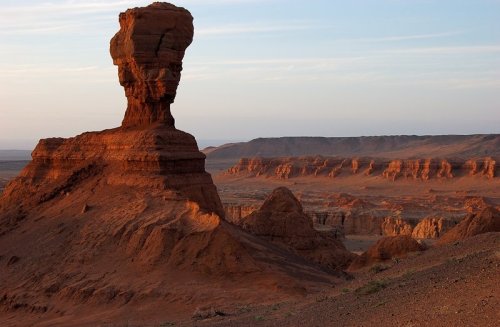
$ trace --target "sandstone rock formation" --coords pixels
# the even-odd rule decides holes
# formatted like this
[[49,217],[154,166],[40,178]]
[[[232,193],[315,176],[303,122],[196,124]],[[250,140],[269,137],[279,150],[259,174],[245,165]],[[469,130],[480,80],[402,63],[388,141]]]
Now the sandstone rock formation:
[[404,220],[400,218],[386,217],[382,223],[382,234],[386,236],[390,236],[405,235],[412,236],[413,227],[409,223]]
[[334,178],[359,174],[370,176],[380,176],[393,181],[403,179],[408,180],[451,179],[455,177],[475,176],[490,179],[495,178],[496,160],[490,157],[466,160],[458,159],[411,159],[403,160],[397,159],[391,160],[379,158],[346,158],[313,156],[311,157],[292,157],[270,158],[257,157],[253,158],[242,158],[232,167],[227,170],[225,174],[250,177],[271,177],[281,179],[287,179],[301,177],[319,177]]
[[417,224],[413,229],[411,236],[418,239],[429,238],[439,238],[445,232],[455,224],[452,221],[444,219],[440,217],[426,217]]
[[425,246],[419,243],[410,236],[406,235],[399,236],[390,236],[382,238],[373,245],[365,252],[362,255],[355,259],[349,267],[349,270],[354,270],[371,265],[378,262],[382,262],[394,258],[404,258],[409,252],[421,251],[425,250]]
[[[14,180],[7,185],[0,199],[0,311],[9,313],[17,324],[30,325],[43,319],[58,319],[58,325],[97,325],[96,321],[88,321],[88,311],[97,320],[115,314],[114,318],[125,320],[139,308],[171,308],[161,313],[155,309],[153,315],[192,311],[194,306],[212,301],[220,306],[228,302],[227,283],[236,283],[252,290],[247,296],[274,297],[284,293],[302,294],[304,287],[294,275],[307,276],[308,280],[320,283],[336,279],[315,266],[224,221],[224,212],[216,188],[204,166],[205,155],[199,152],[194,136],[175,129],[170,110],[179,80],[183,54],[193,37],[192,17],[187,10],[163,3],[155,3],[147,7],[130,9],[120,15],[120,30],[111,42],[111,52],[128,100],[127,111],[121,127],[97,132],[89,132],[68,139],[54,138],[40,140],[32,154],[32,160]],[[283,271],[278,266],[295,261],[293,270]],[[127,314],[117,318],[116,308]],[[227,282],[220,276],[232,275]]]
[[224,204],[225,218],[228,221],[237,225],[241,223],[242,219],[244,218],[253,212],[259,209],[259,205],[252,205],[230,204]]
[[143,127],[155,123],[159,123],[174,127],[174,120],[170,111],[170,104],[174,102],[182,70],[182,61],[186,48],[191,44],[193,37],[193,18],[188,11],[170,4],[157,2],[147,7],[130,9],[119,15],[120,30],[111,41],[110,51],[114,64],[118,66],[120,84],[125,88],[128,104],[122,126],[127,127]]
[[468,238],[475,235],[490,232],[500,232],[500,211],[493,207],[489,206],[475,213],[470,214],[466,217],[457,225],[442,236],[437,243],[442,244],[450,243]]
[[347,251],[341,242],[332,235],[326,235],[315,230],[311,219],[304,212],[301,204],[289,189],[283,187],[279,187],[272,192],[264,202],[260,209],[245,217],[241,222],[241,226],[246,230],[253,234],[264,238],[286,249],[291,249],[299,255],[312,260],[325,267],[336,269],[344,267],[353,259],[354,255]]

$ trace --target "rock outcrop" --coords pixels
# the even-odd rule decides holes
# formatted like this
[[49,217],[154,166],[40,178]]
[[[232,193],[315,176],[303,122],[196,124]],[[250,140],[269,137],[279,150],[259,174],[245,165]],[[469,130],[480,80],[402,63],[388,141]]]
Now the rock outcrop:
[[327,235],[317,231],[313,227],[313,222],[304,212],[301,204],[289,189],[283,187],[279,187],[272,192],[264,202],[260,209],[243,218],[241,222],[243,229],[248,231],[253,234],[266,239],[274,243],[283,248],[291,250],[303,257],[312,260],[325,267],[333,269],[344,268],[355,256],[347,251],[341,242],[332,235]]
[[417,224],[413,229],[411,236],[418,239],[429,238],[439,238],[445,232],[455,224],[452,221],[444,219],[441,217],[426,217]]
[[425,250],[425,246],[419,243],[409,235],[402,235],[400,236],[391,236],[385,237],[379,240],[360,256],[355,259],[349,267],[349,270],[355,270],[380,262],[386,261],[395,258],[402,258],[411,252],[421,251]]
[[335,178],[355,175],[380,176],[392,181],[401,180],[420,180],[425,181],[431,179],[451,179],[455,177],[475,176],[490,179],[496,178],[496,159],[489,157],[466,160],[452,158],[448,159],[419,159],[391,160],[379,158],[346,158],[315,156],[310,157],[297,157],[265,158],[261,157],[249,158],[242,158],[233,167],[229,168],[225,174],[229,176],[235,175],[249,177],[269,177],[281,179],[287,179],[301,177],[316,177]]
[[131,9],[119,15],[120,30],[111,40],[110,51],[114,64],[118,66],[118,70],[120,83],[125,89],[128,104],[122,126],[127,127],[144,127],[156,123],[174,126],[174,120],[170,111],[170,104],[174,102],[182,70],[182,61],[186,48],[191,44],[193,37],[193,19],[189,11],[170,4],[157,2],[147,7]]
[[[57,319],[61,325],[96,325],[96,320],[89,321],[86,313],[91,312],[101,321],[110,315],[119,325],[138,312],[137,308],[167,307],[162,317],[188,311],[192,313],[195,306],[210,302],[220,305],[230,302],[227,283],[235,283],[251,291],[248,296],[278,296],[282,294],[301,294],[305,291],[300,280],[293,276],[308,276],[309,280],[321,283],[335,279],[313,264],[239,229],[224,220],[224,211],[215,186],[204,166],[205,155],[199,151],[194,136],[176,129],[170,111],[180,76],[183,55],[193,36],[192,18],[187,10],[164,3],[155,3],[147,7],[130,9],[120,15],[120,30],[111,42],[111,52],[128,100],[127,110],[121,127],[97,132],[89,132],[68,139],[54,138],[40,140],[32,154],[32,160],[13,181],[7,185],[0,199],[0,311],[9,312],[16,324],[31,325],[44,319]],[[128,312],[123,318],[116,318],[116,307]],[[294,261],[294,268],[286,272],[279,267]],[[231,274],[232,279],[219,278]]]
[[224,204],[225,218],[228,221],[237,225],[239,225],[243,218],[244,218],[253,212],[257,210],[258,210],[259,206],[257,205],[250,205],[228,204]]
[[466,217],[457,225],[446,233],[438,240],[437,244],[443,244],[450,243],[468,238],[478,234],[490,232],[500,232],[500,211],[492,206],[489,206],[475,213],[470,214]]
[[406,221],[400,218],[386,217],[382,223],[382,234],[386,236],[390,236],[405,235],[412,236],[413,226]]

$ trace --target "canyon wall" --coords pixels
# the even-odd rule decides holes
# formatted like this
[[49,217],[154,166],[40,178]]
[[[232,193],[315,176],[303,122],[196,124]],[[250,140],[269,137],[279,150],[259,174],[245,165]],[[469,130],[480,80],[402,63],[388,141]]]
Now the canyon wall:
[[272,177],[280,179],[287,179],[299,177],[318,177],[335,178],[341,176],[359,175],[364,176],[380,176],[393,181],[400,179],[420,180],[439,179],[450,179],[455,177],[474,176],[490,179],[495,178],[498,158],[489,157],[465,159],[450,158],[446,159],[395,159],[391,160],[378,158],[343,158],[316,156],[305,157],[264,158],[260,157],[240,159],[235,165],[228,169],[225,174],[229,176],[234,175],[250,177]]

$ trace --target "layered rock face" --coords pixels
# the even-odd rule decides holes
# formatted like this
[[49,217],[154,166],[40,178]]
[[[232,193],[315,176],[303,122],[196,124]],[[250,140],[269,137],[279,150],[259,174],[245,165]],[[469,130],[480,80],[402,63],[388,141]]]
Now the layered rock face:
[[110,51],[114,64],[118,66],[120,84],[124,87],[128,102],[127,110],[122,125],[126,127],[143,127],[155,123],[159,123],[174,127],[174,119],[170,112],[170,104],[174,102],[182,70],[182,61],[186,48],[191,44],[193,37],[193,19],[190,13],[186,10],[167,3],[155,3],[147,7],[131,9],[119,15],[120,30],[111,41]]
[[393,181],[401,179],[421,180],[438,179],[450,179],[455,177],[472,176],[483,176],[489,179],[495,178],[496,164],[498,160],[490,157],[470,159],[469,160],[455,159],[419,159],[391,160],[379,158],[345,158],[316,156],[314,157],[254,158],[243,158],[225,173],[230,176],[234,175],[252,177],[272,177],[280,179],[287,179],[301,177],[321,177],[334,178],[344,176],[360,175],[365,176],[380,176]]
[[110,51],[114,62],[118,67],[119,82],[124,86],[128,104],[122,127],[104,131],[86,133],[69,139],[55,138],[41,140],[32,154],[33,161],[22,171],[19,177],[6,188],[1,205],[3,211],[14,209],[25,210],[15,205],[26,201],[33,205],[46,201],[73,188],[76,181],[100,173],[109,185],[128,185],[178,190],[182,195],[199,204],[202,209],[223,216],[224,212],[211,177],[204,169],[205,155],[199,151],[195,139],[192,135],[175,129],[173,118],[170,113],[170,105],[174,99],[179,82],[184,52],[193,39],[193,18],[187,10],[165,3],[155,3],[147,7],[130,9],[120,15],[120,30],[111,41]]

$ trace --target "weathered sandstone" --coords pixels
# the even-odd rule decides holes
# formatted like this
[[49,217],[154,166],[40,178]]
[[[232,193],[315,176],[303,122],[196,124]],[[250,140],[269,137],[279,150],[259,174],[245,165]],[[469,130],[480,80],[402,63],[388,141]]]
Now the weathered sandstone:
[[191,44],[193,37],[193,18],[188,11],[170,4],[157,2],[147,7],[130,9],[119,15],[120,31],[111,39],[110,51],[114,64],[118,66],[120,84],[124,87],[128,104],[122,126],[127,127],[143,127],[156,123],[174,126],[174,120],[170,111],[170,104],[174,102],[182,70],[182,61],[186,48]]
[[[120,30],[112,40],[110,50],[128,100],[127,110],[121,127],[97,132],[89,132],[70,138],[41,139],[32,154],[32,160],[13,181],[7,185],[0,199],[0,311],[23,318],[30,313],[37,314],[36,320],[66,317],[75,326],[73,318],[86,319],[89,311],[99,319],[115,314],[115,308],[127,311],[125,319],[131,314],[140,315],[137,308],[168,308],[160,315],[176,314],[181,310],[193,312],[195,306],[211,301],[219,305],[228,304],[227,283],[250,290],[246,295],[276,297],[304,292],[302,282],[294,276],[308,276],[319,283],[338,278],[327,274],[315,265],[246,232],[224,220],[224,210],[211,177],[204,169],[205,155],[199,151],[194,136],[176,129],[170,111],[179,81],[183,55],[193,36],[192,18],[187,10],[164,3],[155,3],[147,7],[130,9],[120,15]],[[291,261],[295,262],[293,270],[283,271],[279,267]],[[345,249],[339,247],[337,252],[349,254]],[[97,325],[86,320],[83,324]],[[277,291],[269,294],[270,287]],[[221,278],[230,275],[233,279]]]
[[385,237],[379,240],[360,256],[355,259],[349,267],[349,270],[356,270],[376,263],[386,261],[395,258],[404,258],[409,252],[421,251],[425,250],[425,246],[419,243],[409,235],[401,235],[399,236],[391,236]]
[[479,234],[490,232],[500,232],[500,211],[494,207],[490,206],[475,213],[471,213],[453,228],[446,233],[438,240],[438,244],[444,244],[462,240],[473,236]]
[[260,209],[248,215],[241,220],[241,226],[246,230],[253,234],[264,238],[274,243],[283,248],[291,250],[301,256],[314,261],[323,266],[328,268],[335,269],[343,268],[353,259],[354,255],[347,251],[341,242],[332,235],[327,235],[317,231],[313,227],[313,222],[304,212],[301,204],[289,189],[281,187],[274,190],[264,202]]
[[450,179],[457,177],[475,176],[490,179],[495,178],[496,160],[490,157],[465,160],[452,158],[448,159],[407,159],[403,160],[395,159],[391,160],[379,158],[347,158],[312,156],[311,157],[253,158],[242,158],[232,167],[227,170],[226,174],[250,177],[269,177],[281,179],[286,179],[310,176],[332,178],[362,174],[368,176],[379,176],[394,181],[402,179],[409,180]]

